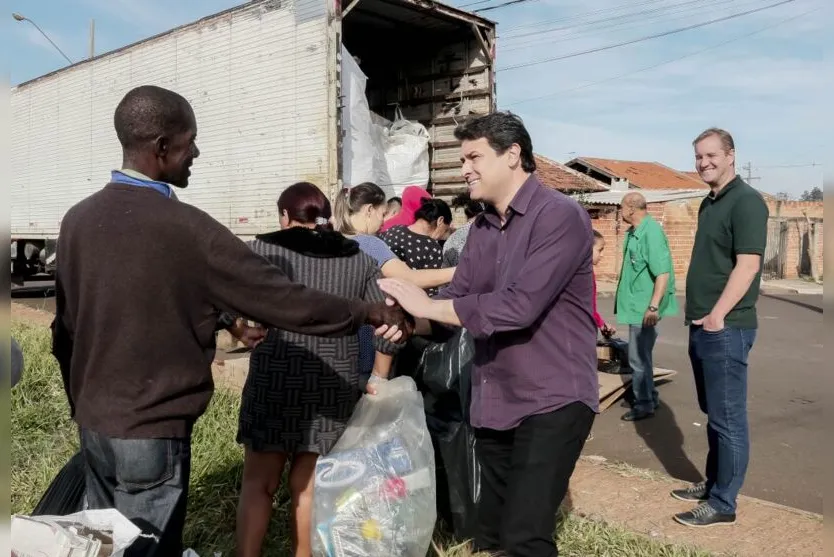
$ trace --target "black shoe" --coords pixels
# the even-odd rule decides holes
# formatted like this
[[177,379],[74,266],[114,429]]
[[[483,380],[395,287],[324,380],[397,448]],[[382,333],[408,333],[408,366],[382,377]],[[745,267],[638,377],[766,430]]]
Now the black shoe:
[[637,421],[653,417],[654,415],[654,411],[649,411],[632,409],[626,413],[620,418],[624,421]]
[[714,509],[707,503],[703,503],[691,511],[674,515],[674,520],[682,525],[694,527],[707,527],[719,525],[730,525],[736,522],[736,514],[720,513]]
[[705,481],[700,483],[694,484],[689,487],[682,489],[674,490],[671,492],[671,496],[681,501],[694,502],[703,502],[707,500],[709,496]]
[[[625,399],[621,402],[620,406],[623,408],[633,408],[634,404],[634,401],[629,399]],[[660,404],[658,403],[654,403],[653,406],[655,411],[659,408]]]

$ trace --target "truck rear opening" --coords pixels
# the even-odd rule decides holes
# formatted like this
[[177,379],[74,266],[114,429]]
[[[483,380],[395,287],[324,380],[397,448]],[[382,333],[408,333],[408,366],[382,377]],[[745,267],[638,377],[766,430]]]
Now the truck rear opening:
[[400,107],[406,119],[420,121],[430,133],[430,189],[436,196],[447,198],[465,191],[465,184],[460,174],[459,151],[453,132],[457,124],[473,114],[489,114],[495,107],[493,62],[495,49],[495,27],[490,21],[439,3],[408,0],[344,0],[342,6],[342,43],[353,56],[359,59],[361,71],[368,77],[366,93],[371,111],[390,120],[394,119],[396,106]]

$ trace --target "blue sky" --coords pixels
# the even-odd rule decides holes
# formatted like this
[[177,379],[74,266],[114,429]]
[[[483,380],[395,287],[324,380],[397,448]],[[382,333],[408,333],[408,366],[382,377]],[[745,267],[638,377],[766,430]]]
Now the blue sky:
[[[825,38],[834,26],[834,11],[829,0],[800,0],[735,19],[636,44],[545,63],[536,62],[615,44],[774,4],[780,0],[533,0],[481,14],[498,22],[498,107],[511,109],[524,117],[532,134],[536,151],[561,162],[579,156],[658,161],[681,170],[693,169],[691,139],[704,128],[715,125],[726,128],[736,136],[738,166],[751,162],[756,187],[772,192],[785,191],[795,196],[814,186],[822,187],[824,168],[832,168],[831,149],[825,149],[832,113],[831,92],[834,88],[834,58]],[[73,61],[87,56],[89,20],[96,20],[96,52],[111,50],[241,3],[237,0],[9,0],[5,5],[35,21]],[[9,13],[0,18],[0,50],[6,52],[10,83],[15,84],[63,67],[66,62],[32,25],[14,21]],[[470,9],[498,5],[506,0],[485,0]],[[455,6],[478,0],[453,0]],[[510,69],[514,65],[530,63],[531,67]]]

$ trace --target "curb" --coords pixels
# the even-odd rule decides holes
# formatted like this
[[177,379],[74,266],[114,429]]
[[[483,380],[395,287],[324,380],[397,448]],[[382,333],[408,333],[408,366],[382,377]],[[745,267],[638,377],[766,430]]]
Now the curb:
[[665,472],[635,467],[620,460],[610,460],[604,457],[583,455],[571,480],[571,510],[582,516],[599,520],[647,537],[680,546],[700,549],[712,555],[734,555],[740,557],[760,557],[764,553],[776,555],[796,555],[820,557],[827,554],[823,548],[823,517],[816,513],[743,495],[739,495],[740,520],[729,530],[714,533],[679,525],[672,519],[673,515],[686,509],[687,504],[674,500],[668,493],[673,489],[682,487],[689,482],[674,479]]

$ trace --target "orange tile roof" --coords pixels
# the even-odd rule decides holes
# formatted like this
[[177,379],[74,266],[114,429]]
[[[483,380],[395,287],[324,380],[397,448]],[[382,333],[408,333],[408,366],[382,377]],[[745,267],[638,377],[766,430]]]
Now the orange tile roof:
[[676,189],[686,190],[697,189],[705,189],[709,187],[696,176],[694,178],[687,173],[678,171],[657,162],[628,161],[609,159],[581,157],[575,160],[585,163],[617,178],[626,179],[632,185],[641,189],[661,189],[665,190]]
[[560,191],[567,193],[592,192],[607,191],[608,187],[604,184],[586,175],[567,167],[562,164],[540,155],[536,154],[535,157],[537,168],[536,173],[543,184]]

